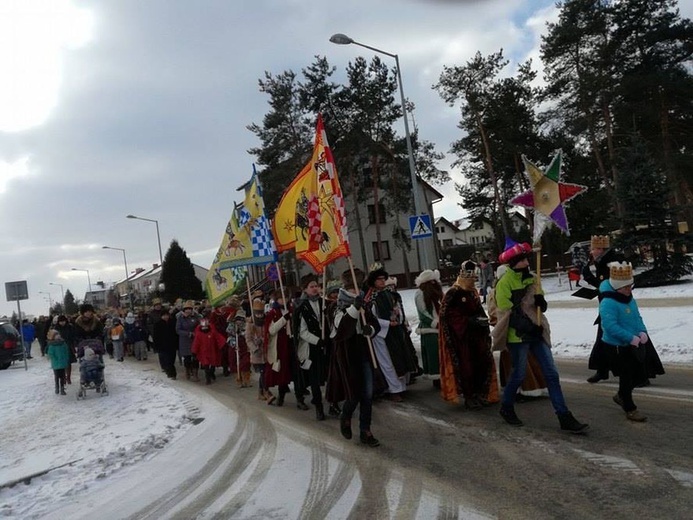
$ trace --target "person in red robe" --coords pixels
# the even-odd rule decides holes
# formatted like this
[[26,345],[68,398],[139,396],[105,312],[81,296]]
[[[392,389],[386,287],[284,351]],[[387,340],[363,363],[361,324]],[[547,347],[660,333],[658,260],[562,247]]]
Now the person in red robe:
[[226,338],[210,325],[209,320],[203,318],[195,329],[193,334],[192,351],[205,373],[205,379],[207,386],[216,380],[215,368],[222,365],[222,361],[221,351],[226,342]]

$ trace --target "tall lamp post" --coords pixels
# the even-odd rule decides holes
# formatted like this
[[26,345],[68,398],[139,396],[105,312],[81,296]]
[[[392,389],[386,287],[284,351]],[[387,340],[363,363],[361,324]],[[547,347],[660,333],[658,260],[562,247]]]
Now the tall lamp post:
[[156,227],[158,246],[160,261],[160,266],[163,267],[163,261],[161,243],[159,229],[158,221],[154,219],[145,218],[137,216],[130,214],[125,217],[129,219],[134,219],[146,221],[155,223]]
[[[50,292],[40,291],[38,291],[38,295],[39,294],[47,295],[49,304],[49,314],[48,312],[49,316],[52,310],[53,304],[52,298]],[[63,308],[63,313],[65,312]],[[21,317],[20,319],[20,324],[21,322]]]
[[88,281],[88,285],[90,301],[87,303],[91,303],[92,295],[92,288],[90,278],[90,274],[88,269],[85,269],[71,268],[72,271],[80,271],[85,272],[87,273]]
[[[341,33],[336,33],[330,37],[329,41],[339,45],[345,45],[352,44],[363,47],[378,53],[386,55],[395,59],[398,82],[401,100],[404,121],[405,135],[409,159],[409,166],[413,195],[414,209],[417,216],[423,214],[423,208],[420,202],[416,176],[416,170],[411,139],[401,73],[398,55],[358,42],[346,35]],[[424,268],[429,267],[426,247],[423,247],[423,260]]]
[[128,292],[129,307],[131,311],[133,308],[132,296],[132,292],[130,288],[129,279],[129,271],[127,266],[126,253],[125,249],[121,248],[106,246],[102,246],[103,249],[117,250],[122,252],[124,261],[125,271],[126,276],[125,279],[126,289]]
[[62,302],[62,310],[64,314],[65,312],[65,299],[63,285],[58,283],[49,282],[49,285],[59,286],[61,290]]

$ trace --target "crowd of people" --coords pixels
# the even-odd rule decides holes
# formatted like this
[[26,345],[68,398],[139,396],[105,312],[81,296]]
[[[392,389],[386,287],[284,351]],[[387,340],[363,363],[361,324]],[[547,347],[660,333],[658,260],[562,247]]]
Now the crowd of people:
[[[551,335],[543,292],[529,266],[532,247],[510,241],[498,259],[500,266],[495,273],[487,260],[478,268],[464,266],[447,292],[443,288],[438,270],[425,270],[416,277],[415,304],[421,338],[420,365],[397,282],[381,265],[374,265],[367,274],[359,269],[348,270],[323,288],[316,274],[303,276],[299,291],[274,290],[268,295],[259,290],[244,297],[233,296],[220,307],[180,299],[169,305],[156,298],[148,311],[103,313],[99,318],[90,304],[83,304],[74,320],[62,315],[48,318],[38,334],[42,355],[49,355],[54,373],[56,394],[65,395],[65,385],[71,384],[71,365],[76,362],[77,345],[84,339],[101,339],[109,357],[117,362],[147,359],[150,352],[156,352],[162,370],[173,381],[178,377],[177,367],[183,368],[186,380],[213,385],[218,376],[232,378],[240,389],[257,385],[257,398],[272,406],[284,406],[291,392],[298,410],[314,409],[316,421],[330,416],[339,418],[339,430],[346,439],[352,439],[352,417],[359,408],[359,441],[370,447],[380,445],[371,430],[373,400],[381,397],[398,403],[406,399],[407,387],[422,375],[443,398],[475,412],[500,402],[499,414],[510,426],[523,426],[514,403],[547,393],[561,430],[583,434],[589,427],[575,418],[567,406],[551,351]],[[619,377],[619,392],[612,398],[632,421],[646,421],[633,402],[633,388],[664,372],[632,294],[632,265],[619,260],[608,247],[608,237],[593,237],[593,269],[585,271],[584,282],[593,284],[600,297],[597,338],[589,366],[598,372],[589,380],[594,383],[613,374]],[[493,350],[500,350],[500,367],[496,367]],[[484,276],[479,285],[477,271]]]

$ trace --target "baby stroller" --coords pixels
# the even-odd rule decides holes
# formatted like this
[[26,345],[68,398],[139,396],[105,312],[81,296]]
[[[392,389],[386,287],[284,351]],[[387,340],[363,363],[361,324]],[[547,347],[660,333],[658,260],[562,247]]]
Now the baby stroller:
[[88,339],[80,342],[77,348],[77,357],[79,361],[80,375],[80,384],[77,396],[78,400],[86,398],[87,390],[94,390],[102,396],[109,394],[104,375],[104,368],[103,357],[105,350],[102,342],[97,339]]

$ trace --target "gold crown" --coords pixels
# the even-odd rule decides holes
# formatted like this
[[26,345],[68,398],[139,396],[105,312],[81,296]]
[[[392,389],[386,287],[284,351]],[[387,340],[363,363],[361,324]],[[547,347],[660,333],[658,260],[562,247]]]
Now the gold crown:
[[383,263],[375,261],[371,266],[370,265],[369,272],[373,272],[377,270],[384,269]]
[[608,249],[610,246],[610,237],[607,235],[592,235],[591,238],[591,249]]
[[476,278],[476,275],[474,271],[461,269],[458,275],[458,278]]
[[614,262],[609,264],[610,270],[610,279],[615,280],[627,281],[632,279],[633,277],[632,265],[627,262],[620,263]]

